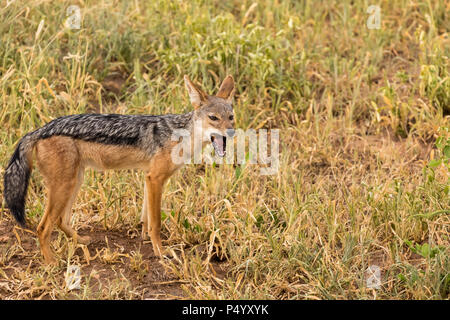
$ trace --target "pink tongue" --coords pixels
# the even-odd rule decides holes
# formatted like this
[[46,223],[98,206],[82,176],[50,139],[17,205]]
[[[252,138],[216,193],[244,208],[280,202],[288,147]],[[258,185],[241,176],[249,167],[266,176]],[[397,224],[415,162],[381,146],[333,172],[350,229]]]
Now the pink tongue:
[[223,141],[223,137],[221,137],[215,136],[214,142],[216,146],[216,149],[222,154],[223,154],[224,148]]

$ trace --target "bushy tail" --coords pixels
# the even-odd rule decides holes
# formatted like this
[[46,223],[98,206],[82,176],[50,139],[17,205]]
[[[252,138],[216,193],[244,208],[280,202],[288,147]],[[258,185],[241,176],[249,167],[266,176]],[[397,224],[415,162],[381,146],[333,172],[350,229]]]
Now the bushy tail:
[[23,137],[19,142],[16,149],[9,162],[4,175],[4,198],[7,206],[19,224],[23,226],[26,226],[25,213],[25,199],[32,167],[32,152],[34,144],[37,140],[35,134],[31,133]]

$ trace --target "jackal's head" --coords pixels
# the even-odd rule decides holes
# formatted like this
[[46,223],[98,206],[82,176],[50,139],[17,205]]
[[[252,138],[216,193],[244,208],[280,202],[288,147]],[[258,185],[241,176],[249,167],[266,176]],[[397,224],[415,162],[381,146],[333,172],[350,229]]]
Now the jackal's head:
[[226,143],[227,137],[231,138],[234,134],[234,115],[232,105],[232,100],[235,86],[233,78],[230,74],[223,81],[217,94],[213,96],[207,94],[197,85],[191,82],[188,76],[184,77],[186,87],[189,94],[190,100],[195,109],[194,114],[194,123],[197,130],[202,132],[202,139],[203,143],[211,141],[217,155],[224,158],[226,151]]

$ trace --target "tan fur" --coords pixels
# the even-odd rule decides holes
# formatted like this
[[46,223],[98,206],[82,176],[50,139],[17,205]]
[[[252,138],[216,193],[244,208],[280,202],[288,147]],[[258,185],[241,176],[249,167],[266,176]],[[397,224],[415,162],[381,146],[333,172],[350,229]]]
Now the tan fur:
[[35,147],[37,167],[43,176],[48,192],[48,200],[44,214],[37,230],[42,253],[46,263],[50,263],[54,261],[49,242],[51,233],[56,223],[68,236],[76,238],[81,242],[87,243],[90,239],[86,237],[78,237],[76,233],[70,226],[70,213],[72,205],[82,181],[84,169],[81,164],[81,159],[80,154],[73,139],[65,137],[53,137],[38,142]]
[[68,137],[57,136],[38,141],[35,147],[36,161],[37,166],[43,177],[48,193],[48,200],[45,212],[37,230],[43,256],[46,263],[54,263],[54,258],[50,248],[50,236],[55,224],[70,237],[76,238],[80,243],[89,244],[89,237],[80,237],[70,226],[71,208],[82,183],[85,168],[90,167],[103,170],[112,169],[132,169],[137,168],[145,170],[146,174],[145,185],[145,195],[143,215],[143,235],[150,234],[155,254],[160,256],[162,252],[160,233],[161,221],[160,214],[162,191],[163,185],[178,167],[171,162],[170,153],[175,141],[163,149],[150,159],[141,151],[132,147],[113,146],[75,140]]
[[132,147],[124,146],[106,145],[97,143],[81,141],[76,139],[75,143],[81,157],[84,166],[101,170],[116,169],[147,169],[148,163],[150,159],[146,156],[144,152],[138,149]]

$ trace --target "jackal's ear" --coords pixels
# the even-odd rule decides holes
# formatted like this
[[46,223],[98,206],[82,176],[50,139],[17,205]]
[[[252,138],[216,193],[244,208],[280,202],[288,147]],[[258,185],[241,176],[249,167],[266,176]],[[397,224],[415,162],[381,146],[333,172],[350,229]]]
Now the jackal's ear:
[[231,102],[234,94],[235,86],[234,80],[232,76],[228,75],[223,81],[218,92],[216,96],[224,99],[230,102]]
[[191,103],[194,107],[196,109],[198,108],[207,101],[208,95],[201,89],[191,81],[187,75],[184,76],[185,85],[187,89],[190,99]]

